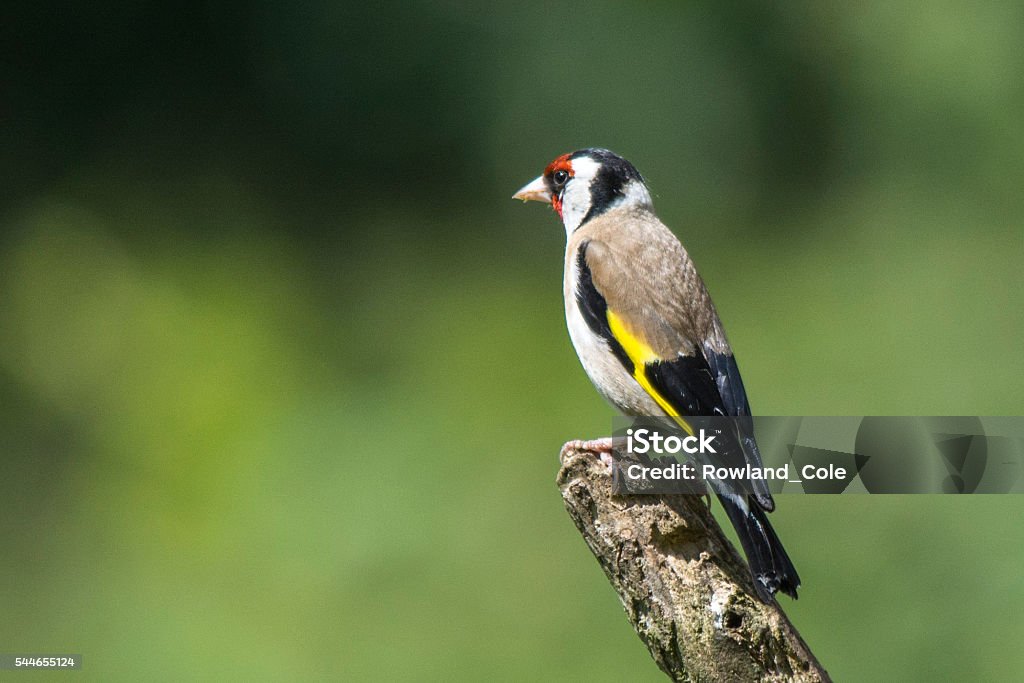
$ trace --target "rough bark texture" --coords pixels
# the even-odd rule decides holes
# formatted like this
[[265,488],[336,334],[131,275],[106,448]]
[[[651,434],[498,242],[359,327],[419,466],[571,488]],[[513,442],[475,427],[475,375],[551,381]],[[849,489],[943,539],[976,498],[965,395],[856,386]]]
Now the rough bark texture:
[[635,630],[646,645],[660,668],[676,681],[827,681],[831,680],[777,604],[767,605],[757,597],[747,568],[710,513],[704,498],[691,495],[655,496],[612,496],[610,468],[597,454],[583,450],[566,450],[557,479],[567,510],[614,587]]

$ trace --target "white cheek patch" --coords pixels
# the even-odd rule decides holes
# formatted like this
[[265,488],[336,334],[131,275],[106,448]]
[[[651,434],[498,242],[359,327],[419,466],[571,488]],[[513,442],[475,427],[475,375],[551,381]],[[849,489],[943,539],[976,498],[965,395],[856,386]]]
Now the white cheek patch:
[[573,178],[568,184],[562,198],[562,217],[567,235],[571,235],[579,226],[589,211],[592,202],[590,187],[600,167],[594,160],[584,156],[572,160]]
[[[562,219],[567,235],[571,235],[581,224],[592,208],[593,199],[591,188],[600,169],[600,164],[591,158],[585,156],[572,160],[574,175],[562,195]],[[652,206],[651,194],[641,180],[630,180],[622,190],[622,195],[616,198],[605,210],[623,206]]]

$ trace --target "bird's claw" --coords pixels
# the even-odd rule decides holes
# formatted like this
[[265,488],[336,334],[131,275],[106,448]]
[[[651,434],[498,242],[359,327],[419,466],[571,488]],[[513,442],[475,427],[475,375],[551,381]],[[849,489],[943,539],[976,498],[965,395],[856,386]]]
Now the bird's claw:
[[561,464],[565,464],[565,459],[568,454],[573,451],[588,451],[599,455],[602,462],[611,467],[613,461],[611,456],[613,449],[613,441],[612,437],[606,437],[602,438],[589,440],[572,440],[564,444],[560,452],[559,460]]

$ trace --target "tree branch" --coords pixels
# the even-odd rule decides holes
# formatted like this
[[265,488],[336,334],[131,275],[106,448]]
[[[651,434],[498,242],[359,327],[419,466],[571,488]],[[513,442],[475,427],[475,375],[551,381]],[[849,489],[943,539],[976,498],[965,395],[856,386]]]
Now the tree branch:
[[756,596],[747,565],[726,538],[701,497],[690,495],[652,495],[612,496],[610,468],[595,452],[569,449],[564,454],[557,481],[568,512],[620,597],[628,618],[660,668],[676,681],[792,681],[825,682],[831,679],[777,604],[767,605]]

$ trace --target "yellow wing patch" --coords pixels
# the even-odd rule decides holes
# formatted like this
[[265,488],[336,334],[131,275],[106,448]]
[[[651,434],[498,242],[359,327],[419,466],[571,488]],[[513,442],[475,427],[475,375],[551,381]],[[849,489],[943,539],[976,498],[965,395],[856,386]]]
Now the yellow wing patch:
[[655,362],[662,360],[647,343],[629,331],[621,318],[608,309],[606,314],[610,330],[613,336],[619,343],[633,364],[634,368],[633,377],[640,385],[673,420],[688,434],[692,436],[694,432],[692,427],[678,412],[652,385],[646,374],[646,365]]

